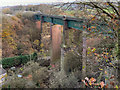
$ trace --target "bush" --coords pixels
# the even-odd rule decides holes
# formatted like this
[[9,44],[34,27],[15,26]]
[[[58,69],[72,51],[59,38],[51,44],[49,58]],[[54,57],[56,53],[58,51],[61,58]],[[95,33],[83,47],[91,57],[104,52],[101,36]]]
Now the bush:
[[10,58],[5,58],[2,60],[2,64],[3,68],[5,68],[15,66],[20,64],[22,62],[18,59],[20,59],[20,57],[14,57]]
[[8,58],[6,58],[2,59],[2,64],[3,68],[9,68],[14,66],[18,66],[18,65],[27,63],[29,61],[31,60],[29,59],[33,60],[37,59],[37,54],[35,53],[30,56],[30,55],[19,56]]
[[[49,72],[47,71],[48,69],[47,67],[43,67],[39,66],[39,65],[38,63],[33,61],[28,61],[30,62],[27,62],[24,66],[20,68],[16,68],[16,71],[14,73],[10,70],[12,69],[9,69],[8,74],[9,76],[10,72],[12,74],[5,79],[7,80],[6,83],[1,87],[5,88],[9,88],[7,87],[14,88],[35,88],[39,87],[42,88],[47,86],[48,84],[47,85],[49,78],[48,80],[49,76]],[[19,74],[23,76],[21,78],[16,75],[20,75]],[[29,76],[30,75],[33,77],[28,78]]]
[[47,80],[48,80],[49,74],[47,71],[47,68],[45,67],[39,67],[41,68],[37,70],[32,73],[33,79],[33,81],[40,84]]
[[5,8],[1,11],[5,14],[12,14],[13,13],[11,9],[10,11],[10,8]]
[[32,20],[33,18],[34,13],[31,11],[27,11],[23,13],[22,14],[21,16],[25,19],[27,19]]
[[32,74],[32,73],[40,68],[39,64],[33,61],[29,61],[28,63],[27,61],[27,65],[26,63],[24,67],[23,69],[24,69],[22,73],[23,76],[28,76],[26,75]]
[[35,83],[30,80],[25,79],[23,78],[19,78],[16,76],[12,77],[14,78],[11,77],[11,80],[7,81],[3,86],[2,84],[2,88],[35,88],[37,86],[34,84]]
[[[82,64],[81,59],[82,58],[74,54],[74,52],[68,52],[65,57],[64,62],[64,70],[66,74],[67,74],[74,71],[79,69],[80,71]],[[72,62],[72,63],[71,64],[71,62]]]
[[49,78],[49,74],[47,70],[49,69],[47,67],[43,67],[39,66],[39,64],[37,62],[31,61],[26,64],[22,73],[23,76],[25,77],[31,74],[32,76],[32,80],[35,84],[41,88],[45,86],[42,86],[44,84],[45,85],[46,83],[46,81],[47,83],[49,79],[47,78]]
[[74,75],[73,73],[68,76],[61,72],[56,72],[58,73],[55,73],[53,78],[50,79],[50,85],[51,83],[50,88],[77,88],[78,86],[77,87],[78,83],[78,80]]

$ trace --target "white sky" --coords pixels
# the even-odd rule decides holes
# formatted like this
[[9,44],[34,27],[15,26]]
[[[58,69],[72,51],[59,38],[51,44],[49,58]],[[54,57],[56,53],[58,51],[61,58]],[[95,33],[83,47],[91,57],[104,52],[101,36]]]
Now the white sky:
[[[5,6],[9,6],[22,5],[35,4],[46,3],[59,2],[67,2],[80,1],[87,1],[87,2],[92,0],[0,0],[0,7]],[[92,1],[96,1],[99,2],[97,1],[104,2],[108,0],[94,0]],[[111,0],[109,1],[116,2],[120,1],[120,0]]]
[[36,4],[42,3],[46,3],[59,2],[67,2],[76,1],[74,0],[0,0],[0,7],[4,6],[8,6],[21,5],[34,4],[35,4],[38,3]]

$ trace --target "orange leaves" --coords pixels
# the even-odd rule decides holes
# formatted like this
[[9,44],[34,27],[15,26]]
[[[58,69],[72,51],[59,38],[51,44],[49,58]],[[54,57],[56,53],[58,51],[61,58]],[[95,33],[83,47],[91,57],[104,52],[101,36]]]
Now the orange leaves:
[[42,47],[45,45],[42,43],[39,45]]
[[105,5],[109,5],[106,1],[104,4]]
[[[101,88],[102,88],[106,85],[105,84],[102,80],[100,83],[95,83],[96,81],[96,79],[92,77],[93,78],[88,79],[90,78],[86,77],[85,80],[82,80],[83,83],[87,86],[91,88],[96,88],[94,87]],[[88,82],[85,81],[86,79],[87,81]],[[100,86],[101,87],[99,87],[99,86]]]
[[95,26],[91,26],[92,29],[96,29],[96,27]]
[[10,13],[11,12],[10,8],[5,8],[1,11],[5,14]]
[[106,83],[105,88],[108,88],[108,84],[107,85]]
[[91,79],[90,77],[89,84],[90,85],[95,84],[93,83],[97,80],[96,79],[92,77]]
[[103,57],[106,59],[108,59],[108,57],[106,56]]
[[36,45],[39,45],[39,40],[35,40],[33,43]]
[[110,53],[103,52],[103,54],[108,55]]
[[87,26],[83,25],[83,29],[87,28],[85,27]]
[[8,32],[3,30],[2,35],[3,38],[9,36],[11,34]]
[[115,83],[114,82],[110,82],[110,83],[113,87]]
[[90,82],[94,83],[96,80],[96,79],[92,77],[90,80]]
[[12,16],[11,19],[17,21],[18,21],[18,18],[16,16]]
[[98,32],[101,31],[94,26],[92,26],[86,29],[92,33]]
[[95,17],[94,17],[90,20],[93,21],[97,18]]
[[[84,25],[83,26],[82,25],[83,29],[87,29],[88,31],[92,31],[92,29],[96,29],[97,28],[94,26],[92,26],[88,28]],[[96,31],[97,31],[98,30],[96,30]]]
[[107,74],[107,71],[103,72],[106,74]]
[[28,78],[32,78],[32,75],[28,75]]
[[91,28],[88,28],[89,31],[91,31]]
[[104,84],[103,80],[101,83],[100,81],[101,88],[103,88],[105,84]]
[[0,29],[2,26],[2,24],[0,24]]
[[95,52],[96,50],[96,48],[94,48],[93,47],[92,52]]
[[96,50],[96,48],[92,48],[88,47],[88,49],[86,50],[88,50],[87,54],[91,54],[95,52]]
[[32,75],[30,73],[27,77],[23,77],[26,79],[32,80]]
[[112,79],[116,77],[113,75],[109,78]]
[[16,46],[17,46],[15,42],[13,37],[14,33],[15,32],[13,32],[9,29],[9,25],[7,28],[3,30],[2,35],[3,42],[6,42],[9,46],[10,47],[14,50],[15,48],[16,50]]
[[93,54],[99,57],[99,54],[95,53]]

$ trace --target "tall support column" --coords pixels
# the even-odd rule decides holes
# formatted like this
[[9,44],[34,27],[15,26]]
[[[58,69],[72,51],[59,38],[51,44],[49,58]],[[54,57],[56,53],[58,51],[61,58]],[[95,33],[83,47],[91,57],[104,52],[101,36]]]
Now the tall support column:
[[62,41],[61,54],[61,71],[64,72],[64,55],[65,51],[64,53],[65,41],[65,30],[63,26],[62,40]]
[[52,31],[53,23],[50,23],[50,37],[51,47],[50,51],[51,55],[50,54],[51,57],[51,61],[52,59]]
[[51,37],[52,41],[52,55],[51,60],[52,58],[52,63],[58,61],[56,60],[60,60],[61,50],[61,45],[60,47],[61,43],[61,34],[62,26],[60,25],[55,25],[53,26],[52,27],[52,39]]
[[[87,48],[86,37],[86,33],[87,32],[83,31],[83,47],[82,60],[82,79],[85,79],[86,75],[86,67],[87,55]],[[85,85],[83,83],[83,88],[85,88]]]
[[[40,18],[41,16],[41,20],[36,22],[36,26],[39,30],[40,28],[39,36],[38,41],[39,39],[39,46],[40,46],[42,38],[41,36],[42,34],[42,26],[43,20],[43,16],[41,14]],[[39,52],[41,50],[41,46],[38,50]]]
[[40,24],[41,27],[40,28],[42,34],[42,25],[44,21],[43,20],[43,16],[41,14],[41,26]]
[[[39,34],[39,39],[38,37],[39,43],[39,47],[41,43],[41,37],[42,31],[41,33],[42,27],[42,22],[41,21],[37,21],[36,23],[36,27],[40,30],[38,34]],[[38,50],[39,52],[41,48],[39,48]]]
[[68,29],[67,24],[66,18],[67,17],[63,16],[64,23],[63,27],[62,40],[61,55],[61,72],[65,73],[64,72],[64,56],[65,50],[64,52],[65,44],[65,30],[67,30]]
[[52,43],[52,29],[53,23],[50,23],[50,35],[51,45]]
[[[41,14],[41,18],[40,29],[40,38],[39,42],[40,40],[39,47],[41,45],[42,41],[42,30],[43,20],[43,16]],[[41,46],[40,49],[42,49]]]

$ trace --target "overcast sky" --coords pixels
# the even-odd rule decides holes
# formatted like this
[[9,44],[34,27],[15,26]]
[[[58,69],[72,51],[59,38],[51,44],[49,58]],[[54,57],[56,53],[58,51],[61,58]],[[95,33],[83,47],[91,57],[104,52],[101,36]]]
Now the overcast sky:
[[0,0],[0,6],[9,6],[20,5],[24,5],[33,4],[46,3],[59,2],[67,2],[76,1],[74,0]]
[[[51,3],[54,2],[52,3],[57,2],[70,2],[77,1],[75,0],[0,0],[0,7],[5,6],[9,6],[22,5],[34,4],[47,3]],[[95,0],[94,0],[92,1],[96,1],[99,2],[97,1],[104,2],[108,0]],[[115,2],[118,1],[116,2],[120,1],[120,0],[109,0],[110,1]],[[87,2],[92,0],[77,0],[78,1],[87,1]]]

